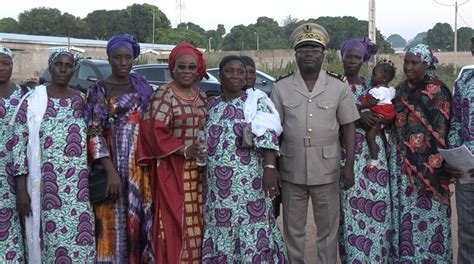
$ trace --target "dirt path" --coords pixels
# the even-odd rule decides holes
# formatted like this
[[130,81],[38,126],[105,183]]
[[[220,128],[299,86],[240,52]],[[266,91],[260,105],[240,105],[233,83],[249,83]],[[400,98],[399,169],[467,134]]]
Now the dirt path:
[[[306,229],[306,237],[305,250],[306,262],[309,264],[316,264],[316,250],[315,241],[316,227],[313,221],[312,215],[312,208],[311,203],[309,203],[307,224]],[[452,228],[453,250],[453,254],[455,260],[456,258],[458,245],[457,240],[457,215],[456,213],[454,189],[451,185],[451,189],[453,193],[451,198],[452,216]],[[279,225],[281,230],[283,231],[282,226],[282,217],[280,216],[277,221]]]

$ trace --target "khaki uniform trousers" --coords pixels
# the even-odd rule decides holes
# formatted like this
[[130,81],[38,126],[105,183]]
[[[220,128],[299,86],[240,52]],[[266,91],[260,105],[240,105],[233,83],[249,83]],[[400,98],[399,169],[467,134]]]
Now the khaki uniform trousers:
[[294,184],[283,180],[282,186],[283,221],[284,235],[287,247],[290,263],[295,264],[305,263],[304,257],[307,216],[308,210],[308,199],[311,198],[314,219],[317,229],[316,237],[317,259],[317,264],[336,263],[337,259],[338,227],[339,229],[340,206],[339,193],[340,189],[338,181],[332,183],[321,185],[308,185]]

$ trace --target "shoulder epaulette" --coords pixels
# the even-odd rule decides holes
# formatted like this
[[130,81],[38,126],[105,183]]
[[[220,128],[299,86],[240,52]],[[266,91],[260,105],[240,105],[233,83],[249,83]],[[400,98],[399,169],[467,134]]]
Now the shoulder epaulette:
[[289,74],[283,75],[278,77],[276,81],[278,81],[285,78],[291,76],[289,75],[293,75],[294,72],[292,71],[288,73]]
[[346,77],[336,73],[330,71],[326,71],[329,76],[336,78],[343,82],[346,82],[347,78]]

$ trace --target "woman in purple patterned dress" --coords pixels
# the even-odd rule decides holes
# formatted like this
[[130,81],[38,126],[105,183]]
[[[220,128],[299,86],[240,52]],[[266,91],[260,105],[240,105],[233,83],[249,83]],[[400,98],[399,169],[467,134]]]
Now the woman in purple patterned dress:
[[272,103],[264,93],[262,97],[254,99],[256,114],[253,124],[261,124],[260,133],[256,132],[253,125],[252,130],[257,135],[252,138],[254,147],[245,149],[242,145],[242,134],[244,118],[244,105],[250,98],[250,94],[259,94],[251,89],[247,92],[243,91],[246,73],[243,61],[237,56],[228,56],[223,58],[219,66],[220,76],[223,93],[221,97],[214,97],[209,100],[208,110],[209,118],[205,128],[208,138],[208,160],[204,207],[204,232],[202,254],[203,263],[288,263],[286,248],[275,220],[273,212],[272,199],[278,194],[279,174],[275,167],[276,161],[275,153],[278,149],[278,135],[282,132],[279,119],[270,126],[266,126],[257,121],[257,116],[265,116],[267,121],[278,115]]
[[25,218],[26,247],[29,263],[92,263],[95,258],[94,219],[89,200],[87,157],[86,145],[87,139],[83,107],[84,101],[81,93],[67,86],[74,72],[77,61],[73,54],[65,50],[59,50],[52,53],[49,60],[49,69],[53,81],[47,86],[37,86],[22,104],[16,118],[14,139],[14,173],[16,177],[18,206],[19,213]]
[[385,146],[381,133],[375,137],[375,141],[377,145],[379,161],[379,165],[375,167],[368,166],[371,158],[366,136],[366,130],[380,121],[377,114],[361,109],[362,99],[370,89],[370,82],[363,78],[359,74],[362,65],[370,59],[377,50],[377,46],[367,38],[361,39],[351,39],[344,42],[341,47],[341,53],[345,74],[351,87],[353,97],[359,109],[361,118],[356,124],[356,141],[354,173],[355,177],[355,183],[353,187],[341,192],[341,219],[339,249],[342,263],[387,263],[390,246],[391,216],[391,203],[388,166]]
[[13,129],[9,123],[18,105],[23,94],[20,86],[13,84],[10,79],[12,74],[13,64],[13,54],[10,49],[0,45],[0,195],[2,198],[0,202],[0,238],[0,263],[17,263],[25,261],[24,257],[23,242],[21,236],[21,232],[20,219],[16,207],[16,198],[12,159],[12,147],[14,140],[12,140]]

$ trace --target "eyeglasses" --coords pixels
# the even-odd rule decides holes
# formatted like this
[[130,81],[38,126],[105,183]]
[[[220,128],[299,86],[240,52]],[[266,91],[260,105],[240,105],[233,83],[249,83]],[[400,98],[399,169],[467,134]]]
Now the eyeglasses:
[[317,55],[321,54],[324,50],[323,48],[300,48],[295,51],[299,54],[305,55],[308,54],[312,54]]
[[187,70],[190,71],[196,71],[198,67],[197,65],[190,65],[180,64],[176,66],[177,69],[181,71]]

